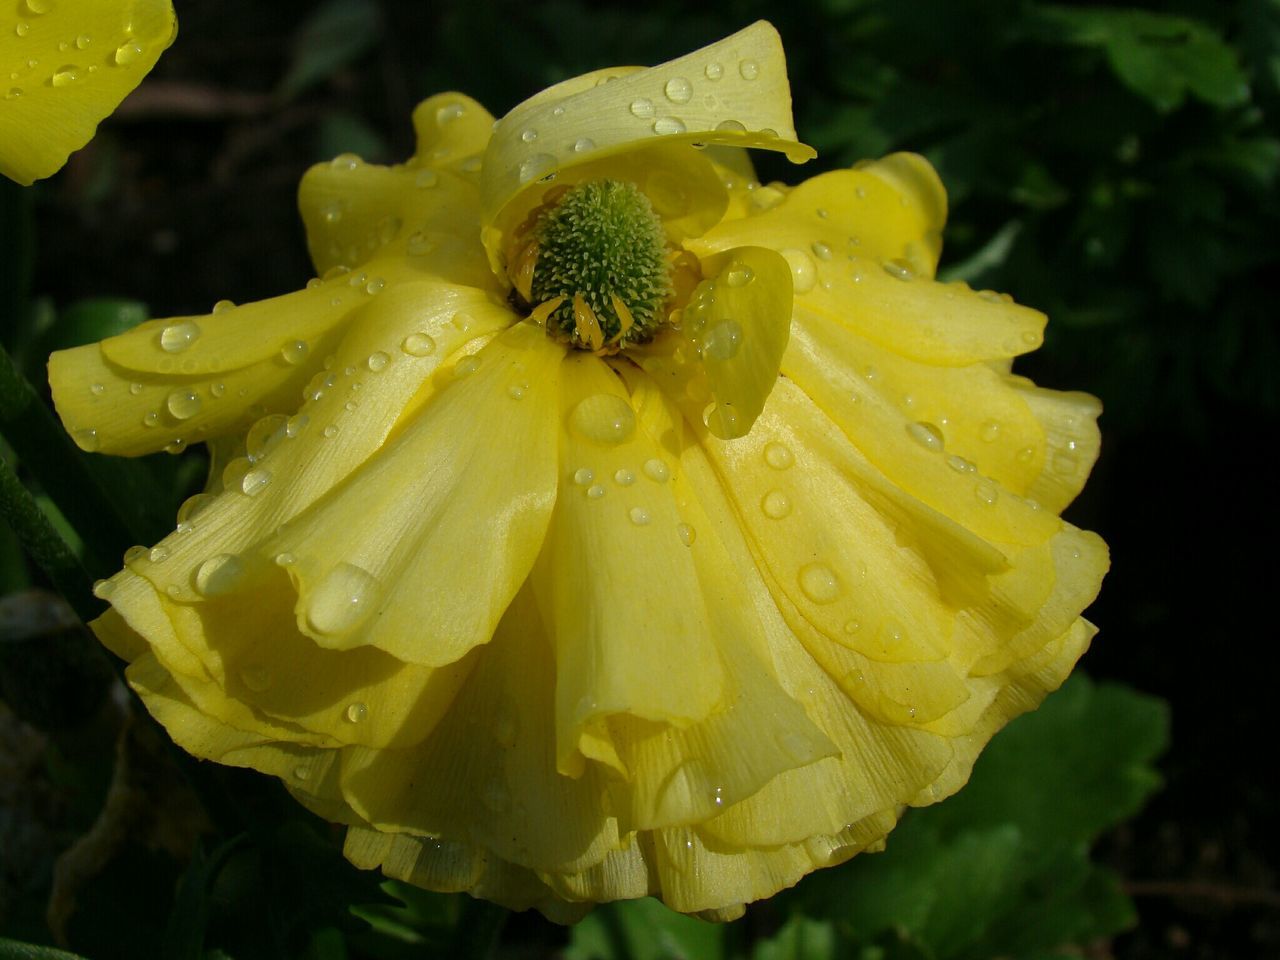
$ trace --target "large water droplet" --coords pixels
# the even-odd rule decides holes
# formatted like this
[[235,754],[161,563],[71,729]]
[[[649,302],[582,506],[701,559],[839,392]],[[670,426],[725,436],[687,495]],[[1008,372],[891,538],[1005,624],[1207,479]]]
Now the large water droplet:
[[766,493],[761,502],[762,512],[771,519],[783,519],[792,512],[792,503],[789,497],[784,491],[774,489]]
[[833,602],[838,596],[840,591],[839,582],[834,571],[824,563],[819,562],[806,565],[799,571],[799,584],[804,594],[815,603],[824,604]]
[[708,80],[717,81],[722,78],[724,72],[722,64],[718,62],[711,62],[705,66],[704,73]]
[[431,355],[436,350],[436,342],[430,335],[421,332],[408,335],[402,343],[401,348],[405,354],[416,357],[423,357]]
[[307,357],[309,350],[309,346],[304,340],[294,340],[285,344],[281,350],[281,355],[285,362],[291,365],[296,365],[302,363]]
[[764,458],[767,465],[775,469],[782,470],[789,468],[794,462],[794,456],[791,450],[783,444],[775,441],[767,444],[764,449]]
[[200,411],[202,402],[199,396],[191,389],[180,389],[170,393],[166,400],[166,405],[169,412],[175,419],[182,420],[190,418]]
[[679,104],[687,103],[692,98],[692,85],[685,77],[671,77],[664,86],[664,94],[671,102]]
[[273,414],[258,420],[250,429],[246,438],[246,450],[249,461],[256,463],[261,460],[285,438],[289,418],[283,414]]
[[737,355],[742,342],[742,328],[738,322],[730,318],[719,323],[708,331],[702,342],[703,355],[720,361],[727,361]]
[[321,635],[341,634],[359,625],[372,611],[379,592],[377,579],[363,568],[344,562],[337,565],[324,576],[311,590],[307,600],[306,619],[312,630]]
[[815,286],[817,279],[816,266],[809,254],[802,250],[794,248],[789,248],[779,251],[792,270],[793,288],[796,293],[806,293]]
[[833,255],[830,247],[825,243],[821,241],[814,241],[811,245],[811,249],[815,257],[820,260],[827,261],[831,260]]
[[243,493],[249,496],[255,496],[268,486],[273,478],[272,472],[264,468],[257,468],[247,471],[241,480],[240,486]]
[[651,522],[651,517],[648,511],[642,507],[637,506],[631,508],[628,515],[632,524],[636,526],[646,526]]
[[363,702],[358,701],[349,704],[345,712],[346,719],[353,724],[357,724],[362,722],[367,719],[368,713],[368,706]]
[[634,411],[627,401],[617,395],[601,393],[590,396],[577,403],[570,416],[571,425],[584,438],[594,443],[610,445],[622,443],[634,433],[636,422]]
[[615,471],[614,478],[615,482],[621,486],[629,486],[634,484],[636,479],[634,472],[626,468],[621,468]]
[[168,325],[163,328],[159,336],[159,342],[162,349],[170,353],[177,353],[188,349],[201,335],[201,328],[193,320],[183,320]]
[[629,108],[631,113],[636,117],[643,119],[648,119],[654,117],[654,106],[651,100],[644,98],[640,98],[635,100],[631,103]]
[[739,65],[740,76],[749,81],[756,79],[759,73],[759,68],[757,63],[751,59],[743,59]]
[[126,66],[141,57],[144,51],[143,46],[136,40],[128,40],[117,47],[113,56],[114,63],[119,66]]
[[717,123],[715,130],[722,132],[745,132],[746,128],[740,121],[732,119],[727,119]]
[[197,592],[207,598],[220,596],[233,591],[243,578],[245,570],[243,562],[234,554],[224,553],[213,556],[204,561],[196,571],[194,582]]
[[667,117],[661,117],[654,121],[652,128],[654,133],[663,136],[680,134],[686,132],[686,127],[683,121],[678,118],[669,116]]
[[45,14],[52,10],[54,6],[54,0],[24,0],[25,9],[27,14],[37,16]]
[[664,461],[656,458],[653,458],[646,461],[643,468],[646,475],[655,482],[662,483],[667,481],[670,476],[670,469]]
[[944,439],[940,431],[934,424],[920,421],[907,424],[906,429],[909,436],[916,442],[927,449],[937,452],[943,451]]

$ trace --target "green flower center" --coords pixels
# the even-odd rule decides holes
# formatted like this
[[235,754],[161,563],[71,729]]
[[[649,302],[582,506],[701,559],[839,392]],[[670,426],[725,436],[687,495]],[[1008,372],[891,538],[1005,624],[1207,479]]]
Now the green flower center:
[[566,192],[555,207],[540,216],[533,231],[538,253],[531,284],[533,305],[561,297],[565,299],[546,319],[548,332],[584,349],[616,350],[629,344],[650,341],[665,318],[663,306],[673,293],[665,234],[660,220],[647,197],[633,183],[605,180],[576,184]]

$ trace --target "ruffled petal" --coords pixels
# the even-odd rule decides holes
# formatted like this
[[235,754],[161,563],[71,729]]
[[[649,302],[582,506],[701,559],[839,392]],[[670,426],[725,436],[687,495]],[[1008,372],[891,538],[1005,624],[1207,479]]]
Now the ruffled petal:
[[170,0],[134,0],[130,2],[52,3],[41,0],[12,0],[0,34],[0,67],[8,78],[0,105],[0,173],[24,185],[53,174],[65,164],[69,154],[87,144],[99,124],[137,86],[176,37],[176,22]]
[[797,142],[791,116],[791,100],[780,39],[771,25],[760,21],[732,36],[689,55],[649,69],[600,71],[551,88],[517,107],[500,121],[483,159],[482,206],[486,228],[485,239],[492,261],[500,256],[502,233],[513,221],[501,215],[515,197],[541,179],[582,163],[635,151],[659,139],[671,143],[713,143],[784,151],[796,163],[814,157],[814,150]]

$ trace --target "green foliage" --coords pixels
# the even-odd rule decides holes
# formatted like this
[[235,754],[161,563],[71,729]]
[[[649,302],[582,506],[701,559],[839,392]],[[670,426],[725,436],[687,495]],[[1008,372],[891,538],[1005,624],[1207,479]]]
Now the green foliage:
[[304,21],[295,37],[291,62],[278,88],[278,95],[286,99],[291,99],[331,76],[334,72],[353,63],[373,47],[382,31],[379,7],[375,0],[328,0],[318,6],[308,19]]
[[[1127,928],[1135,918],[1114,874],[1089,860],[1089,846],[1104,829],[1133,814],[1161,782],[1150,765],[1166,745],[1168,718],[1162,703],[1117,686],[1098,686],[1077,675],[1037,711],[1011,723],[979,758],[968,786],[947,802],[907,814],[882,854],[857,856],[845,866],[813,874],[771,905],[789,914],[778,933],[755,944],[753,960],[866,960],[895,958],[929,960],[1034,960],[1071,945],[1084,945]],[[651,900],[602,907],[574,929],[568,960],[716,960],[729,954],[720,929],[672,913]]]

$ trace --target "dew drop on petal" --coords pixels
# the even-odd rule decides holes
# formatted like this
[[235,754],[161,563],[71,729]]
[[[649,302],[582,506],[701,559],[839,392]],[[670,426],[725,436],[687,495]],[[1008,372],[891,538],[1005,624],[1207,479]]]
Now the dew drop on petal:
[[386,367],[390,359],[389,355],[382,351],[376,351],[367,358],[366,365],[369,370],[373,372],[379,372]]
[[232,591],[242,580],[245,570],[243,562],[234,554],[222,553],[209,558],[200,565],[195,574],[195,588],[200,595],[209,598],[223,595]]
[[704,73],[708,80],[717,81],[722,78],[724,72],[722,64],[718,62],[711,62],[705,66]]
[[586,486],[592,483],[594,479],[594,473],[590,468],[582,467],[575,471],[573,477],[573,481],[580,486]]
[[479,368],[481,364],[480,358],[474,355],[470,355],[462,358],[454,365],[452,373],[456,379],[463,379],[475,373]]
[[368,706],[363,702],[352,702],[346,709],[345,714],[347,720],[354,724],[363,722],[368,717]]
[[988,478],[982,478],[975,485],[974,491],[977,499],[982,503],[989,506],[994,505],[998,498],[999,488],[995,481]]
[[710,329],[703,338],[702,345],[703,355],[719,361],[727,361],[737,355],[742,342],[742,328],[736,320],[726,319]]
[[599,499],[605,496],[605,488],[599,484],[594,484],[586,490],[586,496],[591,499]]
[[651,519],[648,511],[642,507],[632,507],[629,511],[629,518],[632,524],[636,526],[645,526],[649,524]]
[[651,100],[644,98],[640,98],[633,101],[630,105],[629,109],[633,116],[643,119],[647,119],[654,116],[654,106]]
[[816,241],[811,244],[812,253],[820,260],[827,261],[831,260],[833,255],[831,249],[826,243],[820,241]]
[[686,103],[692,98],[692,85],[685,77],[673,77],[665,83],[664,92],[667,99],[674,103],[681,104]]
[[358,566],[342,562],[329,571],[310,591],[306,603],[306,620],[311,629],[322,636],[344,633],[361,623],[372,611],[379,593],[377,580],[373,575]]
[[732,119],[727,119],[717,123],[715,130],[722,132],[745,132],[746,128],[740,121]]
[[622,486],[629,486],[635,483],[636,478],[635,474],[630,470],[625,468],[621,468],[615,472],[614,477],[615,482]]
[[734,288],[740,288],[745,286],[751,282],[754,278],[754,271],[748,266],[738,263],[734,263],[727,273],[725,279],[728,286]]
[[907,433],[915,442],[931,451],[940,452],[944,446],[944,439],[939,429],[932,423],[918,421],[907,424],[906,429]]
[[971,472],[975,472],[977,468],[975,464],[963,457],[954,454],[947,456],[946,461],[947,465],[956,471],[962,473]]
[[761,502],[762,512],[771,519],[783,519],[792,512],[792,504],[790,498],[784,491],[774,489],[766,493]]
[[819,562],[806,565],[799,571],[799,584],[804,594],[815,603],[824,604],[833,602],[840,593],[839,582],[833,570],[824,563]]
[[177,353],[188,349],[201,335],[201,328],[193,320],[184,320],[164,326],[159,336],[159,342],[162,349],[170,353]]
[[249,496],[255,496],[268,486],[273,479],[272,472],[263,468],[254,468],[245,473],[240,484],[242,492]]
[[285,344],[281,350],[281,355],[285,362],[291,365],[296,365],[304,361],[309,351],[309,347],[305,340],[294,340]]
[[677,534],[684,545],[688,547],[693,545],[696,539],[696,529],[687,523],[681,523],[676,526]]
[[764,458],[767,465],[774,469],[781,470],[789,468],[794,462],[794,456],[791,450],[783,444],[775,441],[767,444],[764,449]]
[[668,116],[666,117],[661,117],[654,121],[652,129],[654,133],[662,136],[680,134],[686,132],[686,127],[683,121],[678,118]]
[[586,397],[575,406],[570,416],[570,423],[577,433],[594,444],[614,445],[624,442],[634,433],[636,422],[634,411],[629,403],[618,395],[601,393]]
[[192,389],[171,391],[166,400],[166,405],[169,412],[175,419],[182,420],[190,418],[200,411],[202,402],[200,398]]
[[743,59],[739,65],[740,76],[749,81],[756,79],[759,73],[758,65],[754,60],[748,59]]
[[1000,425],[997,421],[989,420],[983,423],[979,429],[979,435],[982,440],[989,443],[994,442],[998,437],[1000,433]]
[[595,142],[589,138],[584,137],[577,140],[573,145],[573,151],[577,153],[585,153],[594,150],[596,146]]
[[644,473],[651,479],[656,482],[661,483],[666,482],[670,476],[670,469],[664,461],[656,458],[653,458],[646,461],[643,467]]
[[137,40],[128,40],[117,47],[112,58],[116,66],[126,66],[141,57],[144,51],[142,46]]

